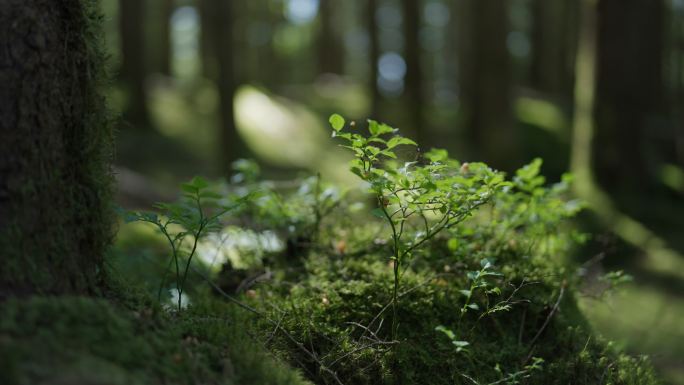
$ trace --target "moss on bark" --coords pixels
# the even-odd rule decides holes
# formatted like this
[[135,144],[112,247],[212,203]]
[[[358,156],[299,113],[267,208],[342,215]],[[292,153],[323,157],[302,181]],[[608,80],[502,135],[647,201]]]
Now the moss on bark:
[[98,90],[104,77],[104,67],[98,27],[100,18],[94,0],[6,0],[0,8],[0,170],[0,250],[3,255],[0,273],[0,297],[38,293],[90,293],[96,289],[105,247],[111,238],[110,191],[112,177],[108,160],[111,153],[111,130],[103,99]]

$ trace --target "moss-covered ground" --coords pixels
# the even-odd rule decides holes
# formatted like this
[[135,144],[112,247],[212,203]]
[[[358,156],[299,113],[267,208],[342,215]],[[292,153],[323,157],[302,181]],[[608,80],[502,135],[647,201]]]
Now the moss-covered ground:
[[191,384],[267,384],[300,385],[307,384],[299,373],[276,359],[246,333],[247,319],[232,307],[224,305],[199,304],[178,315],[169,314],[138,293],[127,298],[41,297],[8,300],[0,305],[0,383],[5,384]]

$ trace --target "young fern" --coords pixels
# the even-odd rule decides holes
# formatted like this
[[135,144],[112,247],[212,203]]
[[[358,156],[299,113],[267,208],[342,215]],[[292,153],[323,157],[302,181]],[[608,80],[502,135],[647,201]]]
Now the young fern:
[[346,144],[341,146],[351,150],[355,154],[350,163],[350,170],[369,184],[369,190],[377,200],[377,207],[370,213],[382,219],[389,225],[391,232],[393,272],[392,305],[393,312],[392,337],[396,339],[398,332],[398,290],[405,263],[420,246],[434,238],[441,232],[452,227],[466,219],[480,206],[488,202],[497,190],[508,184],[501,173],[496,172],[482,163],[461,163],[449,158],[446,150],[432,150],[422,157],[417,150],[418,157],[413,161],[399,162],[396,150],[398,146],[418,147],[415,142],[398,134],[397,130],[385,124],[368,119],[368,135],[350,131],[345,133],[345,119],[335,113],[328,119],[333,129],[333,137],[340,137]]

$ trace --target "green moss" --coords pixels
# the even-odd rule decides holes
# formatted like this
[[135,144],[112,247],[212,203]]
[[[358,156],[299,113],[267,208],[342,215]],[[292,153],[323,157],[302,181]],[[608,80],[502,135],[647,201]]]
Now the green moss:
[[[481,384],[495,382],[515,372],[524,371],[524,384],[591,384],[638,385],[659,383],[647,359],[629,357],[614,346],[594,336],[576,305],[572,289],[568,284],[548,279],[536,279],[539,283],[521,288],[515,298],[524,301],[505,311],[478,320],[477,312],[469,313],[459,322],[463,296],[458,290],[468,286],[463,270],[437,276],[410,272],[405,273],[399,312],[399,344],[386,346],[377,341],[390,341],[391,310],[381,311],[390,301],[391,270],[386,266],[373,261],[375,256],[364,260],[336,261],[333,265],[309,263],[310,277],[286,293],[263,289],[256,294],[286,312],[281,325],[299,341],[310,347],[318,355],[316,361],[281,334],[272,339],[271,347],[293,363],[301,365],[315,383],[335,383],[332,372],[346,384],[471,384],[466,375]],[[529,264],[517,261],[518,269],[506,278],[507,282],[520,283],[523,277],[534,277],[544,271],[541,267],[531,268]],[[459,352],[445,335],[434,330],[439,324],[454,331],[459,339],[470,342],[466,352]],[[544,359],[541,370],[525,370],[525,366],[532,363],[534,356]],[[550,316],[553,307],[559,296],[561,285],[565,291],[558,311]],[[502,284],[502,299],[512,294],[513,288]],[[358,325],[369,325],[378,338],[373,338]],[[272,325],[263,323],[264,338],[272,332]],[[551,321],[545,328],[541,327],[549,316]]]
[[225,305],[219,304],[199,305],[176,317],[167,315],[140,298],[129,298],[127,305],[112,305],[110,301],[80,297],[36,297],[23,300],[9,300],[0,305],[0,384],[67,383],[98,384],[251,384],[301,385],[306,384],[296,372],[275,360],[244,332],[244,317]]

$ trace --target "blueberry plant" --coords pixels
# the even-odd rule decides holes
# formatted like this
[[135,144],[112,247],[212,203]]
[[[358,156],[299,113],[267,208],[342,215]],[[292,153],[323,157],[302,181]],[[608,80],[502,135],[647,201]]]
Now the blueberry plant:
[[175,273],[175,288],[177,296],[177,309],[181,312],[182,304],[182,298],[191,264],[196,253],[200,239],[208,234],[223,229],[220,220],[225,214],[234,210],[253,197],[251,195],[225,200],[221,194],[211,190],[208,182],[204,178],[196,177],[189,182],[181,185],[182,195],[179,201],[172,203],[158,203],[154,206],[160,212],[142,212],[132,211],[125,213],[124,218],[126,222],[132,222],[139,221],[153,224],[164,237],[168,243],[171,254],[167,267],[159,287],[158,297],[160,301],[168,273],[172,268]]
[[395,149],[400,146],[411,146],[417,149],[417,143],[400,135],[397,129],[368,119],[368,134],[361,133],[353,122],[347,126],[344,117],[334,113],[329,119],[333,132],[333,136],[342,139],[344,147],[352,151],[354,156],[349,165],[350,170],[368,184],[368,189],[375,199],[378,205],[371,213],[384,221],[389,226],[392,249],[391,259],[393,268],[392,305],[393,312],[392,337],[396,339],[398,332],[398,292],[404,267],[417,249],[443,231],[460,223],[473,214],[477,208],[487,203],[498,190],[509,184],[502,174],[493,170],[483,163],[461,163],[450,158],[446,150],[432,150],[423,156],[416,150],[417,159],[401,162]]

